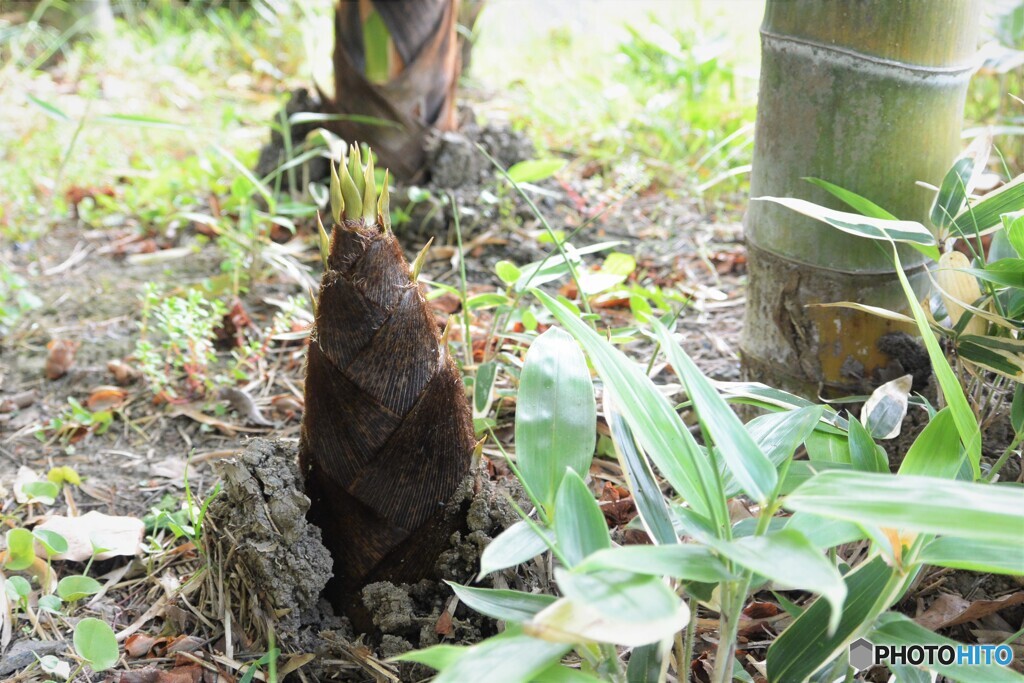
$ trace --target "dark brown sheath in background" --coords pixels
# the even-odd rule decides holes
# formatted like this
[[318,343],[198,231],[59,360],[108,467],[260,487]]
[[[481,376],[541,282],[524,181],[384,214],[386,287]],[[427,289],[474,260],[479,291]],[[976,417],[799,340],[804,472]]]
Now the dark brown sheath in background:
[[327,590],[333,605],[349,614],[358,609],[358,590],[375,581],[412,582],[428,576],[451,530],[444,523],[444,508],[468,470],[474,443],[471,415],[458,369],[449,356],[396,238],[389,228],[386,179],[380,197],[375,190],[372,162],[364,169],[355,148],[332,182],[332,206],[335,222],[330,239],[320,231],[325,267],[308,353],[305,400],[300,447],[300,463],[311,504],[308,518],[322,529],[324,542],[334,558],[334,576]]

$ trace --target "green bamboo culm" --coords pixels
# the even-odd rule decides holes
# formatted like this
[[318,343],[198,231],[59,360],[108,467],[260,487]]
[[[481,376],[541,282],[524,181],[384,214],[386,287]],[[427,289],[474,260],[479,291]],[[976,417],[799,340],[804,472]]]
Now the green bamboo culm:
[[[966,89],[973,70],[981,5],[977,0],[833,0],[768,0],[762,30],[762,66],[750,196],[796,197],[841,210],[851,210],[830,194],[806,181],[807,177],[820,178],[870,199],[900,219],[927,222],[933,193],[917,183],[939,184],[961,147],[960,134]],[[746,376],[805,395],[859,392],[895,359],[878,349],[878,339],[901,328],[894,322],[848,309],[806,307],[810,304],[855,301],[893,310],[907,309],[890,254],[873,242],[849,235],[770,202],[751,202],[745,221],[749,274],[745,331],[742,344]],[[923,258],[916,251],[900,249],[901,260],[921,294],[927,289]]]

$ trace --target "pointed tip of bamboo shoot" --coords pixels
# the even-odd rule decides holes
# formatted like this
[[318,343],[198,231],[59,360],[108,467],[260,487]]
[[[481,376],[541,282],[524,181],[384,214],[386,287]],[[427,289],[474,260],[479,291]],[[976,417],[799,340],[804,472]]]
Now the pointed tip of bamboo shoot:
[[444,362],[448,354],[448,346],[450,334],[453,327],[453,317],[449,316],[446,322],[445,327],[442,333],[439,346],[439,358],[442,363]]
[[411,265],[410,273],[411,281],[416,283],[426,259],[429,250],[434,240],[432,235],[425,245],[418,253]]
[[[364,186],[363,165],[359,145],[354,143],[350,148],[348,166],[349,173],[358,191],[359,196],[362,197],[365,188]],[[357,211],[352,217],[357,218],[361,215],[361,211]]]
[[[355,220],[361,217],[362,213],[362,198],[361,193],[352,175],[351,167],[353,157],[350,156],[348,165],[341,165],[340,189],[344,199],[344,209],[343,218],[350,220]],[[361,175],[361,171],[357,171],[357,174]]]
[[368,161],[364,173],[364,179],[362,215],[363,220],[366,225],[372,225],[376,223],[377,205],[377,194],[372,154],[368,154]]
[[[332,217],[335,224],[341,224],[344,208],[344,200],[341,188],[341,181],[335,163],[331,159],[330,166],[331,170],[330,193],[330,200]],[[344,169],[344,159],[342,159],[342,166]]]
[[378,220],[383,227],[385,232],[391,232],[390,206],[389,187],[389,171],[385,168],[383,180],[383,186],[380,193],[377,204]]
[[[328,270],[328,263],[331,247],[331,242],[330,237],[324,226],[320,216],[319,211],[316,211],[316,219],[318,228],[319,242],[319,246],[322,263],[325,271]],[[336,222],[341,222],[336,218]]]

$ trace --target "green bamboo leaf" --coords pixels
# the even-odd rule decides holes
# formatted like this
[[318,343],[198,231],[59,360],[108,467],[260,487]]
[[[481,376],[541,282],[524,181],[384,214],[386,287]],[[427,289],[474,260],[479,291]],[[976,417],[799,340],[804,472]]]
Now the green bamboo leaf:
[[491,541],[481,554],[481,562],[480,577],[485,576],[490,573],[521,564],[530,560],[548,550],[549,544],[553,542],[553,536],[550,532],[547,540],[536,533],[532,527],[525,521],[519,521],[508,528]]
[[815,463],[821,463],[852,464],[848,434],[837,434],[817,429],[807,437],[805,443],[809,460]]
[[605,416],[609,426],[616,454],[625,475],[637,507],[639,517],[652,541],[657,544],[673,544],[678,543],[667,502],[646,458],[638,448],[632,432],[624,418],[615,406],[614,392],[606,388],[603,401]]
[[856,470],[867,472],[888,472],[888,462],[885,452],[875,443],[867,429],[858,420],[850,418],[849,423],[849,443],[851,463]]
[[787,519],[785,528],[801,534],[806,538],[816,547],[824,549],[831,548],[842,544],[864,539],[866,535],[862,528],[858,525],[848,521],[825,518],[811,513],[797,512]]
[[479,365],[476,372],[473,385],[474,392],[474,415],[478,417],[486,416],[490,408],[497,375],[497,362],[489,361]]
[[903,460],[899,470],[899,475],[925,475],[949,479],[953,479],[959,471],[964,458],[964,452],[958,437],[958,432],[950,409],[946,407],[936,413],[914,441]]
[[824,190],[841,200],[860,214],[864,216],[887,220],[898,220],[897,217],[865,197],[821,179],[813,177],[804,177],[803,179]]
[[779,495],[787,495],[822,471],[833,470],[849,471],[853,469],[849,461],[848,451],[846,451],[847,457],[846,461],[834,462],[823,460],[799,460],[791,462],[779,491]]
[[602,679],[593,676],[575,668],[570,668],[566,665],[559,663],[553,665],[531,680],[531,683],[602,683]]
[[758,416],[746,424],[745,428],[771,462],[778,466],[791,458],[796,450],[810,435],[820,421],[825,411],[825,406],[810,405],[798,409]]
[[804,215],[826,223],[844,232],[871,239],[900,242],[909,244],[937,262],[939,254],[934,235],[922,224],[914,221],[892,220],[880,219],[847,212],[838,211],[796,198],[765,197],[751,198],[756,201],[772,201]]
[[1024,576],[1024,542],[1020,539],[1014,544],[943,536],[932,540],[922,550],[917,557],[918,561],[925,564],[948,567],[983,573],[995,573],[1016,576]]
[[966,268],[960,270],[974,275],[980,279],[1001,286],[1019,288],[1024,288],[1024,258],[1005,258],[987,264],[984,269]]
[[[880,616],[873,630],[865,636],[875,645],[903,646],[908,645],[946,645],[957,647],[960,643],[936,634],[899,613],[888,612]],[[1024,677],[1010,668],[993,663],[972,665],[962,664],[943,665],[937,662],[925,668],[951,680],[963,683],[1024,683]]]
[[969,206],[956,217],[953,223],[951,232],[969,238],[1001,224],[1001,215],[1019,211],[1024,204],[1024,174],[1020,174],[1008,183],[988,194],[981,200]]
[[574,566],[593,553],[611,546],[611,540],[605,519],[596,500],[580,476],[571,469],[567,468],[556,496],[554,507],[554,528],[559,548],[570,566]]
[[930,220],[940,230],[940,234],[944,234],[945,229],[953,223],[955,216],[959,214],[967,199],[967,185],[973,173],[975,165],[975,159],[970,157],[963,157],[956,160],[945,176],[937,193],[930,212]]
[[631,652],[627,666],[626,679],[627,683],[658,683],[661,677],[662,664],[664,655],[669,650],[671,639],[663,643],[654,643],[636,648]]
[[539,500],[550,510],[568,466],[583,477],[588,474],[596,443],[596,406],[592,381],[585,357],[573,337],[558,327],[551,327],[534,341],[526,355],[521,375],[516,414],[515,435],[517,461],[525,483]]
[[532,290],[534,294],[580,343],[588,353],[599,374],[614,393],[617,403],[640,444],[666,479],[683,497],[697,514],[714,520],[719,527],[727,522],[728,516],[716,473],[673,407],[636,364],[602,338],[561,303],[540,290]]
[[888,605],[889,596],[883,594],[894,572],[880,556],[860,566],[844,578],[847,592],[839,625],[833,633],[829,635],[830,606],[824,599],[815,600],[769,647],[766,660],[769,680],[797,683],[805,681],[847,647],[848,643],[862,633]]
[[895,272],[900,281],[920,334],[925,344],[932,366],[934,375],[952,412],[958,432],[966,450],[975,478],[980,477],[981,437],[978,422],[969,404],[958,379],[952,370],[936,338],[931,330],[926,316],[904,272],[898,253],[894,244],[893,249]]
[[1003,214],[1001,218],[1005,231],[1006,240],[1012,247],[1017,256],[1024,258],[1024,210],[1009,214]]
[[520,591],[479,588],[469,587],[446,581],[462,602],[478,612],[499,620],[515,623],[527,621],[543,609],[556,601],[555,597],[551,595],[525,593]]
[[689,618],[689,611],[686,606],[661,578],[620,571],[607,571],[591,574],[583,574],[556,569],[556,581],[565,596],[540,613],[524,627],[528,632],[548,640],[568,642],[594,641],[632,646],[640,646],[670,637],[685,626]]
[[731,542],[713,541],[713,548],[730,560],[759,575],[767,578],[785,588],[807,590],[821,595],[831,605],[828,633],[834,633],[839,624],[847,589],[837,568],[804,536],[795,530],[783,530],[778,532],[735,539]]
[[553,175],[566,165],[566,160],[557,158],[545,158],[543,159],[526,160],[517,163],[510,167],[507,172],[509,177],[516,183],[535,183],[543,180]]
[[1024,490],[1013,486],[982,484],[911,475],[894,475],[860,472],[825,471],[807,481],[784,500],[784,507],[796,511],[807,511],[826,517],[846,520],[873,527],[885,527],[981,540],[1001,541],[1012,544],[1017,542],[1024,527]]
[[613,569],[657,576],[669,576],[682,580],[715,583],[737,579],[709,548],[700,545],[675,543],[664,545],[634,545],[605,549],[592,554],[574,568],[576,572],[590,572]]
[[651,324],[667,358],[684,385],[702,424],[708,431],[730,472],[748,496],[761,504],[765,503],[774,491],[778,478],[774,465],[765,455],[727,403],[683,350],[666,327],[658,319],[652,319]]
[[531,637],[517,631],[510,630],[503,634],[486,640],[470,647],[453,649],[449,645],[442,651],[439,646],[423,650],[406,653],[394,658],[399,661],[411,661],[433,666],[438,665],[442,667],[440,675],[434,679],[434,683],[463,683],[467,681],[487,681],[491,683],[520,683],[531,680],[557,662],[573,647],[569,644],[548,642]]
[[442,644],[419,650],[408,651],[391,659],[395,661],[409,661],[419,663],[440,671],[454,666],[459,659],[468,652],[469,648],[464,646],[446,645]]

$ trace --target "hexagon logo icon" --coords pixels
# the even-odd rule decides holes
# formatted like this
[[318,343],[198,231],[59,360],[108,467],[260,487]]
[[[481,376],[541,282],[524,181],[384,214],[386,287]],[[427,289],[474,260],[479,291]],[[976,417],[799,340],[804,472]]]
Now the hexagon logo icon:
[[860,671],[868,668],[875,663],[874,652],[874,647],[870,642],[863,638],[859,638],[851,643],[849,647],[849,662],[856,670]]

